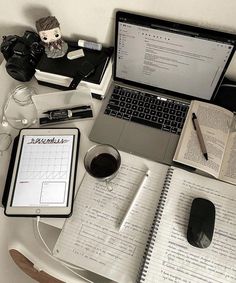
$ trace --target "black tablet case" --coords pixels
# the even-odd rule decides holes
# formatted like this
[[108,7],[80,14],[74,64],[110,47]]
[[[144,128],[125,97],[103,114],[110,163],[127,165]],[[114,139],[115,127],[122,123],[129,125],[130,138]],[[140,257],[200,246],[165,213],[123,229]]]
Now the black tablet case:
[[14,140],[12,148],[11,156],[9,164],[7,176],[5,184],[5,186],[2,198],[2,204],[4,208],[6,207],[9,193],[13,171],[16,154],[18,144],[19,140],[19,136],[17,136]]
[[[9,193],[12,177],[15,160],[17,150],[19,139],[19,134],[14,140],[12,148],[11,156],[8,168],[8,171],[6,180],[3,194],[2,199],[2,204],[5,209],[7,204]],[[80,132],[78,128],[78,145],[76,154],[76,158],[75,173],[74,179],[76,178],[77,166],[79,153],[80,137]],[[73,191],[74,191],[76,182],[74,182],[74,186]],[[72,203],[72,206],[71,213],[73,209],[73,201]],[[45,216],[48,217],[50,217],[50,215]],[[14,215],[17,216],[22,216],[20,215]],[[66,216],[62,216],[60,217],[64,217]],[[31,215],[26,215],[29,216]],[[13,214],[12,216],[14,216]]]

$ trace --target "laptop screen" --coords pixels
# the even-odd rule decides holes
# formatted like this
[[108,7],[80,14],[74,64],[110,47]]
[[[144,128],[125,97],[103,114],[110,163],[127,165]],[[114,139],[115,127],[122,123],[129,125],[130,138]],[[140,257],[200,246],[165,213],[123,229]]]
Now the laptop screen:
[[209,100],[214,97],[222,80],[227,67],[233,55],[235,48],[236,36],[229,34],[171,22],[127,13],[118,11],[116,17],[116,44],[114,79],[120,81],[142,87],[169,93],[193,99],[194,98]]

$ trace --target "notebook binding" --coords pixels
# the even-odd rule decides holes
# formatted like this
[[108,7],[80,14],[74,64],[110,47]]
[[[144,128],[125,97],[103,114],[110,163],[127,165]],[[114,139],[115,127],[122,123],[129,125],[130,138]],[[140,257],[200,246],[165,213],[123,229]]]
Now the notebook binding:
[[166,177],[164,181],[163,187],[158,203],[155,213],[154,217],[149,234],[143,257],[143,260],[138,273],[137,283],[141,283],[145,282],[146,275],[151,257],[154,245],[159,227],[161,219],[163,213],[164,205],[165,204],[169,188],[173,173],[174,168],[170,167],[167,171]]

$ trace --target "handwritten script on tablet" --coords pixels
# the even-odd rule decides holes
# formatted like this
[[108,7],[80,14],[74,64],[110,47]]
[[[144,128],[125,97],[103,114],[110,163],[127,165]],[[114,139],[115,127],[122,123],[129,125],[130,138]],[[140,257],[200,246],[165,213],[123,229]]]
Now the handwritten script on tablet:
[[71,164],[71,160],[73,144],[73,138],[72,134],[67,136],[24,136],[22,150],[18,170],[12,206],[66,206],[67,201]]

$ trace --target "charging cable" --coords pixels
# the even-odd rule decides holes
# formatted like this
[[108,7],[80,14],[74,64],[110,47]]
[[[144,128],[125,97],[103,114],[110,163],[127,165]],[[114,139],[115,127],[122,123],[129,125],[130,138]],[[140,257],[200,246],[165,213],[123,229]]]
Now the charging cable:
[[4,151],[8,150],[12,142],[12,136],[10,134],[6,133],[0,133],[0,156],[2,156]]
[[[53,253],[50,248],[49,248],[42,235],[40,229],[39,224],[40,220],[40,216],[37,216],[36,223],[36,227],[38,235],[40,239],[47,251],[47,254],[52,258],[61,264],[67,269],[74,274],[87,282],[91,283],[95,283],[94,282],[79,274],[72,269],[79,270],[85,270],[82,268],[80,268],[69,264],[64,262],[59,259],[55,257],[54,257]],[[35,224],[35,221],[34,222]]]

